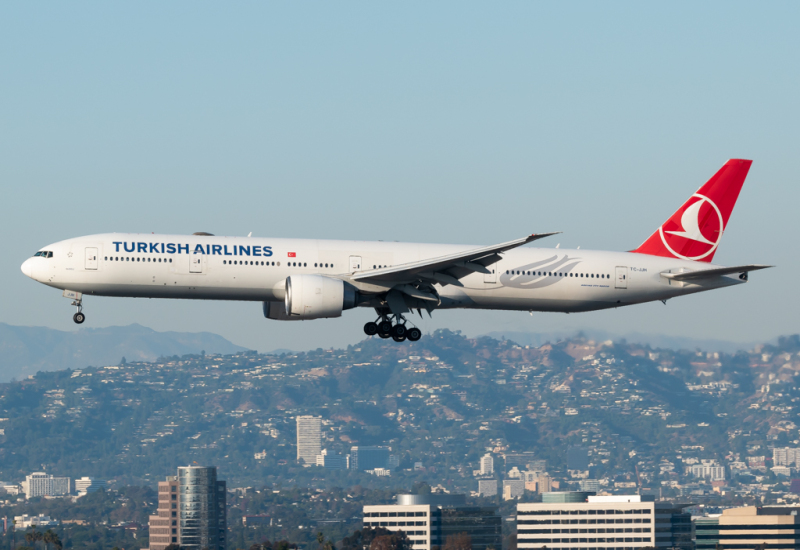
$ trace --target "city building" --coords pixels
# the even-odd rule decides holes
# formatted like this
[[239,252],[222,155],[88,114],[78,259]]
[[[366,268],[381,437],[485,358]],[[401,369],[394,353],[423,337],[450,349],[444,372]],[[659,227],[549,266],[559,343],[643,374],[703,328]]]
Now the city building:
[[443,548],[449,537],[465,533],[470,536],[472,550],[487,550],[488,546],[498,550],[502,548],[502,529],[501,518],[494,507],[466,507],[464,495],[436,494],[426,495],[397,495],[395,505],[363,506],[363,526],[372,528],[383,527],[391,531],[404,531],[412,542],[414,550],[430,550],[435,546]]
[[545,473],[538,476],[537,482],[537,491],[541,494],[552,491],[553,486],[552,479],[548,474]]
[[525,483],[522,479],[507,479],[503,481],[503,500],[509,500],[519,498],[524,495]]
[[348,469],[348,457],[325,449],[324,448],[316,458],[316,465],[329,469]]
[[480,475],[485,476],[490,476],[494,474],[494,461],[492,455],[488,453],[482,457],[480,461]]
[[696,478],[704,478],[710,481],[724,481],[726,478],[724,466],[719,465],[716,461],[710,460],[704,460],[699,464],[694,464],[687,467],[687,473]]
[[107,484],[106,480],[99,480],[89,477],[83,477],[74,481],[75,491],[81,496],[106,488]]
[[498,481],[495,479],[482,479],[478,481],[478,496],[487,497],[496,497],[498,493]]
[[70,478],[66,477],[57,477],[41,472],[35,472],[25,477],[27,479],[21,484],[27,498],[46,496],[62,496],[70,493]]
[[800,448],[790,448],[773,448],[773,466],[797,466],[800,459]]
[[166,481],[158,483],[158,507],[155,515],[150,516],[150,550],[163,550],[171,544],[176,544],[188,550],[225,550],[227,525],[226,516],[226,483],[218,480],[216,467],[187,466],[178,468],[178,475],[169,477]]
[[321,453],[321,417],[307,416],[296,416],[297,430],[297,461],[302,462],[304,466],[311,466],[316,464],[316,457]]
[[14,526],[16,530],[20,530],[27,529],[31,527],[51,527],[60,525],[58,521],[52,519],[48,516],[39,514],[38,516],[23,515],[14,517]]
[[[549,549],[565,549],[626,550],[648,547],[693,550],[691,515],[683,512],[679,505],[658,502],[638,495],[622,496],[590,496],[583,502],[550,502],[517,504],[518,549],[539,549],[545,546]],[[556,493],[567,501],[574,496],[570,493]]]
[[543,503],[553,504],[560,503],[585,503],[589,497],[594,495],[594,493],[581,491],[562,491],[560,492],[545,492],[541,494]]
[[598,479],[584,479],[579,481],[579,486],[581,491],[591,493],[597,493],[600,489],[600,485]]
[[718,548],[744,548],[751,549],[763,544],[766,549],[800,548],[800,520],[797,515],[800,511],[800,507],[766,507],[747,507],[724,509],[720,515],[694,519],[696,550],[712,550]]
[[390,450],[388,447],[368,446],[356,446],[351,447],[350,458],[350,469],[363,471],[381,469],[387,469],[389,465]]

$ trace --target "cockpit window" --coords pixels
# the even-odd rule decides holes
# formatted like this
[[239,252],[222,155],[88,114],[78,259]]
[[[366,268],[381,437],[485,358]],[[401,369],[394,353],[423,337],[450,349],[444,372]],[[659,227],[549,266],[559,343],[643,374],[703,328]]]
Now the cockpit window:
[[50,251],[40,251],[36,253],[35,252],[34,257],[38,257],[51,258],[53,257],[53,253]]

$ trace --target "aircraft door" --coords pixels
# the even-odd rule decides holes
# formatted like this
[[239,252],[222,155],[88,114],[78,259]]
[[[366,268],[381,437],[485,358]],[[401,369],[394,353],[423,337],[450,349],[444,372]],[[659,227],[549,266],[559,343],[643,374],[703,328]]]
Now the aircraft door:
[[359,256],[350,256],[350,273],[354,273],[358,271],[361,271],[362,267],[362,258]]
[[499,261],[491,265],[486,266],[490,273],[484,273],[484,283],[491,284],[497,284],[497,271],[499,268]]
[[616,283],[615,287],[618,289],[627,289],[628,282],[627,280],[628,268],[625,266],[616,266]]
[[98,248],[94,247],[87,247],[85,250],[85,270],[98,270]]
[[203,254],[193,252],[190,258],[190,262],[189,273],[203,273]]

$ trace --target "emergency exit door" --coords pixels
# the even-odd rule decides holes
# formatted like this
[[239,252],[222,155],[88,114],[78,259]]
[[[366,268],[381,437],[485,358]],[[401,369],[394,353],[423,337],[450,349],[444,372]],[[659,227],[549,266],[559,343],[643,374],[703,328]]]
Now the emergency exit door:
[[497,280],[497,270],[500,263],[496,263],[485,267],[490,271],[484,274],[484,283],[492,284],[496,284]]
[[85,250],[85,270],[98,270],[98,248],[94,247],[87,247]]
[[203,254],[193,252],[190,258],[190,264],[189,273],[203,273]]
[[625,266],[617,266],[616,269],[616,285],[615,285],[617,289],[627,289],[628,285],[627,274],[628,276],[628,268]]
[[362,269],[362,258],[359,256],[350,256],[350,273],[354,273]]

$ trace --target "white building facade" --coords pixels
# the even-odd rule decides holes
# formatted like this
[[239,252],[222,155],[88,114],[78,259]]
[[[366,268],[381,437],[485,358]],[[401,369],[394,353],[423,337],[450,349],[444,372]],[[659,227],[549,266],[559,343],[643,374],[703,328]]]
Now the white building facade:
[[377,505],[363,507],[363,526],[372,528],[383,527],[390,531],[404,531],[412,542],[414,550],[431,550],[431,543],[432,511],[436,510],[436,506],[428,505]]
[[539,549],[545,546],[549,549],[623,550],[650,547],[692,550],[692,534],[691,517],[669,504],[642,501],[642,497],[638,495],[625,496],[589,496],[587,502],[569,503],[521,503],[517,505],[518,549]]
[[492,455],[488,453],[482,457],[480,463],[480,475],[486,476],[490,476],[494,474],[494,463]]
[[305,466],[311,466],[316,464],[316,458],[321,452],[321,417],[307,416],[296,416],[297,430],[297,458],[298,462],[302,459]]
[[31,498],[45,496],[62,496],[70,493],[70,478],[66,477],[57,477],[41,472],[35,472],[25,477],[27,479],[22,483],[26,498]]
[[106,480],[100,480],[89,477],[84,477],[75,480],[75,490],[79,495],[83,495],[97,491],[106,488],[107,484]]

